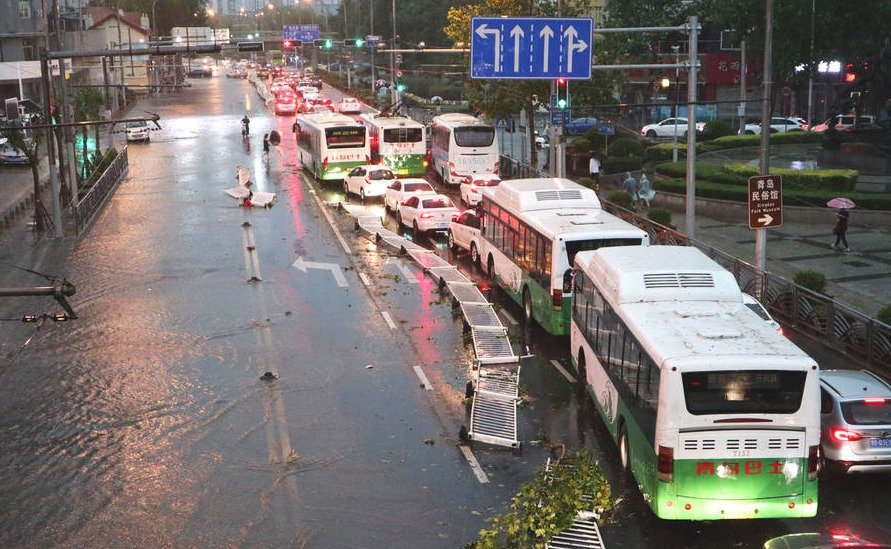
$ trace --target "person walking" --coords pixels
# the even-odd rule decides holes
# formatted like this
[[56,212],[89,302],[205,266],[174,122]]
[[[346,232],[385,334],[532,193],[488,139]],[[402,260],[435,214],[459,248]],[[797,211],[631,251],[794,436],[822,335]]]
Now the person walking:
[[591,157],[589,163],[589,174],[590,178],[594,181],[595,185],[595,190],[598,194],[600,189],[600,172],[601,164],[599,160],[592,150]]
[[268,157],[268,155],[270,148],[269,133],[265,133],[263,139],[263,155],[264,157]]
[[848,243],[846,239],[846,232],[848,228],[849,212],[847,209],[839,209],[836,213],[836,221],[832,232],[837,236],[835,242],[832,246],[833,249],[841,249],[846,253],[851,251]]
[[651,182],[650,182],[645,173],[643,173],[638,184],[638,195],[641,205],[645,205],[648,209],[650,206],[650,201],[654,198],[656,193],[652,188]]
[[639,199],[638,188],[638,181],[634,177],[631,172],[626,172],[627,176],[622,185],[622,189],[629,194],[631,198],[632,208],[634,207]]

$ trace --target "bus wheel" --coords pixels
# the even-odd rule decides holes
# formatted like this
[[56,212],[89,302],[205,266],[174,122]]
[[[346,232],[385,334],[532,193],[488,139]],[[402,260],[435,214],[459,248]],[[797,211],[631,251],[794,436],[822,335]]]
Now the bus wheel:
[[473,266],[480,267],[480,256],[475,242],[471,244],[470,252],[471,258],[471,262]]
[[627,432],[624,422],[621,422],[619,429],[618,441],[620,462],[623,473],[631,474],[630,444],[629,444]]
[[528,287],[524,287],[523,292],[523,307],[524,319],[527,324],[531,324],[533,319],[533,312],[531,299]]

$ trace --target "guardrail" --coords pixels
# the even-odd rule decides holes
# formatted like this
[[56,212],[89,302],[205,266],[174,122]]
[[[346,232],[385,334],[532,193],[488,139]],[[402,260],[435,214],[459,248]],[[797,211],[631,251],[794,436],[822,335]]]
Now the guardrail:
[[[805,288],[784,277],[760,270],[751,264],[698,240],[692,240],[681,232],[654,222],[645,217],[606,201],[602,201],[605,210],[634,224],[649,233],[651,244],[666,245],[693,245],[734,274],[741,289],[759,299],[777,320],[829,348],[842,352],[860,365],[874,369],[883,376],[891,378],[891,327],[831,297]],[[545,173],[510,157],[501,155],[501,173],[503,177],[517,178],[526,177],[549,177]]]
[[74,215],[77,233],[80,234],[90,223],[121,180],[127,175],[129,168],[127,146],[120,150],[115,158],[84,196],[72,208]]

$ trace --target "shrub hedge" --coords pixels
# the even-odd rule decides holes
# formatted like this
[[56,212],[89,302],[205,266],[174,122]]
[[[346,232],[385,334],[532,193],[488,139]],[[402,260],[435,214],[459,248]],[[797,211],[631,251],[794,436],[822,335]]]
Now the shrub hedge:
[[794,278],[794,282],[798,285],[819,293],[823,293],[826,285],[826,276],[821,272],[814,270],[804,270],[797,273]]
[[619,137],[609,144],[609,157],[621,157],[644,156],[645,152],[645,147],[643,143],[637,139],[632,137]]
[[[648,147],[645,154],[648,161],[659,162],[670,161],[672,158],[672,150],[675,143],[660,143],[649,147]],[[686,143],[677,142],[677,145],[679,158],[683,158],[686,157],[687,147]]]
[[644,157],[630,157],[620,158],[608,157],[604,162],[602,166],[602,171],[607,174],[623,173],[629,171],[636,171],[641,169],[645,161]]
[[[705,163],[696,163],[696,175],[697,181],[701,180],[705,180],[717,183],[731,184],[735,185],[740,184],[745,184],[748,177],[725,170],[723,167]],[[669,162],[657,164],[655,169],[656,173],[670,177],[675,177],[682,178],[686,176],[686,164],[682,162],[673,163]]]
[[[859,175],[857,171],[840,169],[830,170],[808,170],[772,169],[771,173],[783,176],[783,189],[826,189],[838,192],[848,192],[854,190]],[[724,169],[728,172],[747,178],[758,174],[758,168],[744,164],[731,163],[724,165]]]
[[629,194],[624,191],[620,190],[615,190],[610,192],[607,196],[606,200],[616,205],[629,210],[633,208],[632,198]]

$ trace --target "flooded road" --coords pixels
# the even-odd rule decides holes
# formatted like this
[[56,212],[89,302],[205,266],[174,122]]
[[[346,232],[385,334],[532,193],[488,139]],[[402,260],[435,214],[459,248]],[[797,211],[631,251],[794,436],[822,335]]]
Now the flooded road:
[[[599,457],[621,501],[613,520],[602,525],[608,547],[757,547],[769,536],[841,526],[888,537],[888,477],[829,480],[823,483],[819,517],[813,520],[704,523],[669,523],[654,519],[635,488],[620,477],[615,448],[586,395],[553,365],[568,369],[566,342],[519,323],[520,311],[495,290],[492,295],[518,351],[534,355],[523,360],[519,433],[523,454],[475,444],[473,450],[489,483],[481,483],[457,447],[459,428],[466,423],[465,384],[472,374],[473,351],[447,298],[411,261],[358,236],[348,215],[319,205],[337,197],[336,187],[310,183],[294,163],[291,117],[271,117],[246,82],[215,77],[179,94],[148,99],[140,108],[161,114],[163,130],[153,133],[151,144],[130,146],[130,174],[71,253],[57,258],[29,250],[25,267],[62,274],[75,283],[78,320],[41,327],[4,322],[0,396],[0,546],[134,546],[463,547],[495,513],[503,512],[519,486],[545,465],[549,446],[589,447]],[[222,191],[234,185],[235,165],[249,167],[257,190],[279,193],[272,209],[241,208]],[[246,259],[245,222],[253,232],[261,282],[252,282]],[[265,160],[260,143],[264,132],[280,131],[284,142]],[[246,112],[252,120],[250,140],[241,140],[239,121]],[[21,304],[2,301],[2,317],[15,317]],[[422,367],[433,389],[422,389],[413,367]],[[441,237],[422,241],[449,257]],[[451,259],[475,277],[465,256]],[[298,259],[326,268],[293,268]],[[52,309],[54,304],[31,299],[28,305]],[[330,213],[343,243],[325,219]],[[4,261],[21,256],[5,250]],[[261,380],[267,371],[278,379]],[[340,270],[345,286],[332,273]]]

